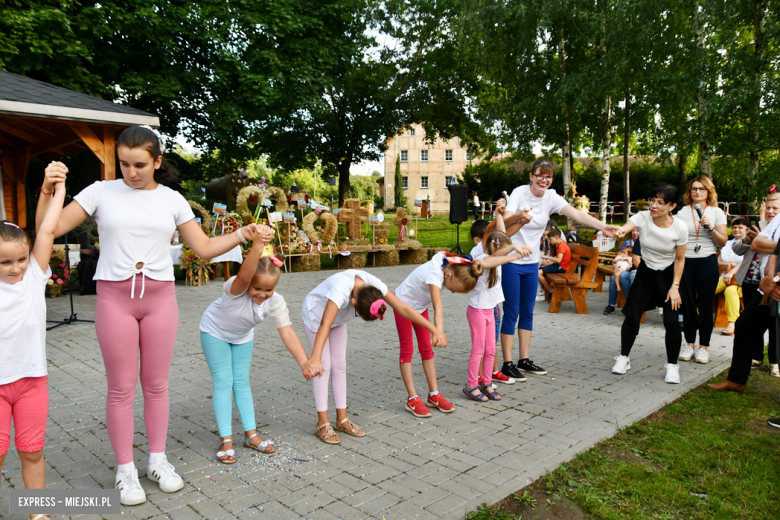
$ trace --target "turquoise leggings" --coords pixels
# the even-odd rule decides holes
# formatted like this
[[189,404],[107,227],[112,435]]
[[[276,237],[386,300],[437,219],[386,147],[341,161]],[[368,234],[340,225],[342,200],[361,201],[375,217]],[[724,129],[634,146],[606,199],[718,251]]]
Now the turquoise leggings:
[[253,351],[253,341],[241,344],[232,344],[214,337],[201,331],[201,344],[212,376],[213,386],[212,402],[217,423],[220,437],[232,436],[232,413],[231,390],[235,399],[236,406],[239,412],[244,432],[256,429],[255,413],[249,379],[250,369]]

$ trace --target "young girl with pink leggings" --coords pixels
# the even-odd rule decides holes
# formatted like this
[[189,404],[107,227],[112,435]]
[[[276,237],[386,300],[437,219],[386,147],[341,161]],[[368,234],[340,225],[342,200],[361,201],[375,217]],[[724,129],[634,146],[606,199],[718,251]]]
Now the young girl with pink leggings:
[[[27,489],[43,489],[45,485],[45,464],[43,454],[49,402],[47,384],[45,288],[52,274],[49,265],[56,226],[60,216],[65,196],[64,174],[56,184],[45,183],[39,200],[48,199],[47,210],[41,210],[42,220],[31,255],[30,242],[25,232],[10,221],[0,220],[0,340],[0,471],[4,463],[10,444],[11,422],[14,424],[16,449],[21,460],[23,481]],[[50,519],[46,514],[30,514],[32,520]]]
[[121,504],[134,505],[145,502],[146,496],[140,485],[133,458],[134,419],[133,404],[140,365],[140,379],[144,397],[144,417],[149,447],[147,477],[165,492],[174,492],[183,488],[183,481],[165,455],[169,415],[168,378],[178,327],[178,314],[172,262],[169,250],[170,238],[177,229],[185,243],[201,258],[213,258],[258,235],[269,236],[272,230],[252,224],[233,233],[210,238],[203,232],[186,200],[177,192],[162,184],[175,181],[176,171],[163,159],[160,138],[149,127],[129,127],[118,137],[116,148],[123,179],[95,182],[76,196],[75,203],[64,208],[55,235],[60,236],[92,216],[98,226],[101,252],[94,278],[97,282],[96,332],[105,364],[108,383],[106,422],[118,465],[115,485],[121,492]]
[[346,407],[347,382],[346,371],[347,323],[358,316],[367,321],[382,320],[388,305],[399,315],[434,334],[434,342],[446,345],[446,337],[438,331],[411,308],[396,297],[383,282],[365,271],[347,269],[328,278],[307,295],[303,303],[302,312],[305,333],[311,350],[309,361],[303,366],[304,374],[308,370],[322,370],[322,376],[313,379],[315,402],[318,415],[318,422],[315,434],[326,444],[340,444],[340,439],[331,426],[328,411],[328,380],[332,373],[332,385],[337,415],[336,430],[358,437],[365,437],[365,431],[347,418]]

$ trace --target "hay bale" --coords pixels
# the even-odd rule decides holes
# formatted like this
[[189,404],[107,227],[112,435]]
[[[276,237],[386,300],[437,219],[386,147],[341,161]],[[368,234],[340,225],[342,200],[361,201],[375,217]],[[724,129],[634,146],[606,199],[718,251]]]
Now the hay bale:
[[428,253],[426,249],[410,249],[408,250],[403,250],[399,251],[399,258],[401,263],[408,264],[420,264],[424,263],[428,261]]
[[369,257],[367,260],[368,265],[375,266],[395,266],[399,265],[399,252],[393,249],[386,250],[369,253]]
[[339,255],[337,264],[339,269],[361,269],[366,267],[367,254],[362,252],[352,252],[349,256],[345,256]]
[[291,256],[291,266],[292,272],[298,272],[319,271],[321,268],[321,260],[319,253],[307,254],[300,256]]
[[450,250],[447,248],[443,247],[440,247],[436,248],[429,248],[427,249],[428,255],[428,260],[432,259],[434,255],[440,252],[447,252]]

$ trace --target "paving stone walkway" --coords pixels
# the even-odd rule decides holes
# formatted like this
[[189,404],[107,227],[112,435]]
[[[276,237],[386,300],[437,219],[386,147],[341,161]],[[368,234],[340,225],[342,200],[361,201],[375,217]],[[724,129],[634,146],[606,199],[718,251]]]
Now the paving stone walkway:
[[[179,332],[171,373],[171,410],[168,455],[186,482],[180,493],[166,494],[145,478],[147,453],[140,385],[136,397],[135,461],[149,500],[141,506],[122,509],[126,518],[155,519],[242,518],[319,519],[459,519],[482,503],[493,503],[624,427],[644,417],[725,369],[731,358],[731,339],[714,334],[709,365],[682,364],[680,385],[664,384],[663,328],[658,313],[649,313],[632,354],[632,370],[624,377],[609,372],[618,351],[622,314],[601,315],[608,293],[587,295],[591,315],[577,315],[572,303],[564,303],[561,314],[548,314],[547,305],[537,304],[531,358],[550,372],[545,376],[529,376],[528,382],[499,387],[503,401],[486,405],[467,400],[460,390],[465,383],[470,337],[465,315],[469,296],[444,294],[445,320],[450,346],[435,352],[440,391],[456,405],[456,412],[418,420],[404,410],[405,393],[398,367],[398,347],[392,312],[384,322],[366,323],[357,318],[348,325],[349,414],[368,434],[362,440],[343,435],[341,446],[327,446],[313,436],[316,420],[312,390],[269,322],[257,328],[251,380],[260,432],[277,443],[277,454],[269,457],[237,447],[238,464],[226,467],[214,460],[219,443],[211,403],[212,384],[199,342],[198,325],[203,310],[221,293],[221,280],[202,288],[176,286],[180,310]],[[106,378],[93,324],[63,326],[48,333],[50,409],[46,448],[48,488],[113,488],[115,464],[105,425]],[[330,273],[284,274],[277,289],[288,301],[295,330],[304,339],[299,310],[306,293]],[[3,472],[2,487],[23,486],[19,460],[12,445]],[[397,287],[414,266],[371,269],[392,289]],[[80,318],[94,317],[95,296],[74,297]],[[48,301],[50,320],[69,316],[67,297]],[[427,389],[417,353],[414,374],[421,394]],[[8,495],[0,492],[0,514],[8,513]],[[234,438],[240,439],[241,425],[234,412]]]

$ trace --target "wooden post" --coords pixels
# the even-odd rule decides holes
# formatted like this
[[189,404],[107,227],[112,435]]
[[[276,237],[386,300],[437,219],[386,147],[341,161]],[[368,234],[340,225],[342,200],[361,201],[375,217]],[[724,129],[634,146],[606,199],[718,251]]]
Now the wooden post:
[[103,127],[103,146],[104,158],[101,167],[101,180],[116,180],[115,135],[113,127]]
[[16,171],[16,204],[17,210],[16,223],[22,228],[27,228],[27,211],[25,183],[30,157],[30,147],[29,145],[17,150],[15,155],[16,161],[15,167]]

